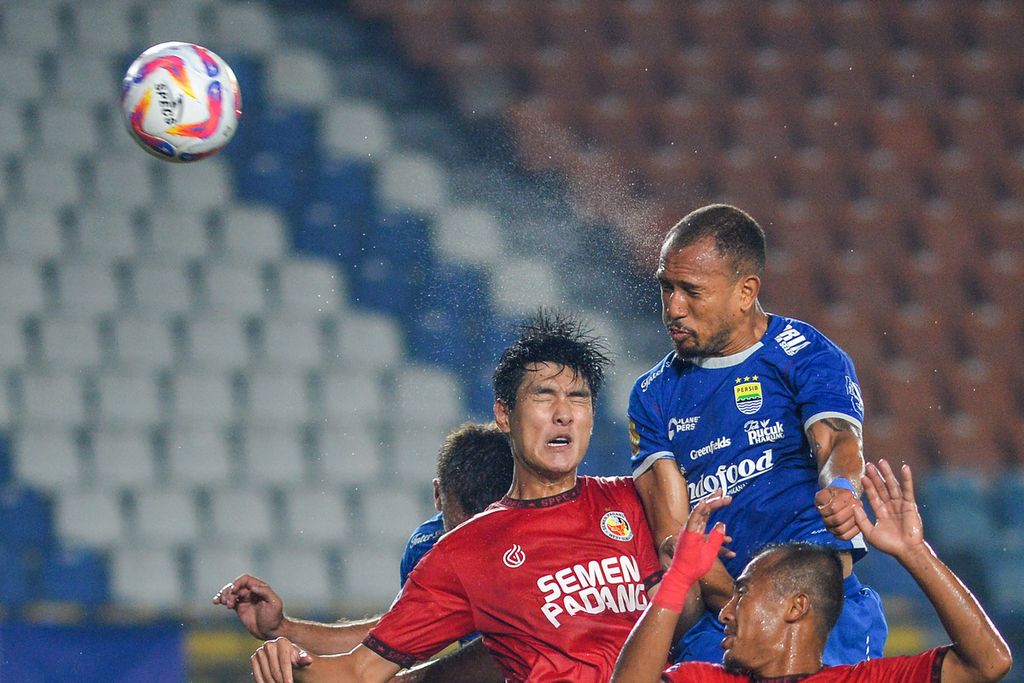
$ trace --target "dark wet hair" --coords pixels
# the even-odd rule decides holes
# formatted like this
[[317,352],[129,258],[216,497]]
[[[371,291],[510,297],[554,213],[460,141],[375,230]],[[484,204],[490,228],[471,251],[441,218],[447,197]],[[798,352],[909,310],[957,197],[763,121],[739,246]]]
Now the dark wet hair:
[[437,477],[444,495],[455,500],[467,517],[475,515],[500,498],[508,491],[512,480],[513,462],[508,440],[494,422],[486,424],[465,423],[447,435],[439,451],[437,461]]
[[611,364],[606,345],[575,317],[542,309],[532,318],[521,325],[517,339],[502,353],[492,379],[495,399],[501,401],[510,409],[514,408],[518,389],[527,371],[533,366],[546,362],[564,366],[584,379],[595,402],[604,380],[605,369]]
[[722,204],[713,204],[698,209],[687,215],[668,231],[664,243],[673,251],[684,248],[706,238],[713,238],[717,252],[731,260],[736,279],[751,272],[763,278],[766,259],[765,234],[760,225],[748,214],[733,206]]
[[770,584],[779,596],[803,593],[809,597],[817,615],[818,634],[824,642],[837,622],[844,602],[842,565],[838,554],[833,548],[819,544],[804,542],[793,542],[765,546],[755,557],[767,559],[768,565],[763,567],[770,575]]

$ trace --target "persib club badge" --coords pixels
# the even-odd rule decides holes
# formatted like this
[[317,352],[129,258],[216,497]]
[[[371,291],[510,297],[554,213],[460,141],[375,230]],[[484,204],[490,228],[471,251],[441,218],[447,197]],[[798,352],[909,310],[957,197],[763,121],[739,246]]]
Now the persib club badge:
[[602,532],[611,539],[625,542],[630,541],[633,537],[633,531],[627,519],[623,513],[618,511],[609,511],[603,515],[600,524]]
[[735,404],[738,410],[745,415],[750,415],[755,413],[761,408],[763,401],[762,388],[758,376],[737,377],[734,389]]

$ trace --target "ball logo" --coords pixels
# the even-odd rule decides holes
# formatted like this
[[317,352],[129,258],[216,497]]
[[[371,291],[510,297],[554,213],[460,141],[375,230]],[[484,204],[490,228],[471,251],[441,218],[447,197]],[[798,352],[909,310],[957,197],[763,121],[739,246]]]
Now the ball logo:
[[510,568],[517,568],[523,564],[526,558],[525,553],[519,545],[514,544],[503,554],[503,563]]
[[612,539],[625,542],[630,541],[633,537],[633,531],[627,519],[623,513],[618,511],[611,511],[604,514],[600,524],[602,532],[607,536]]

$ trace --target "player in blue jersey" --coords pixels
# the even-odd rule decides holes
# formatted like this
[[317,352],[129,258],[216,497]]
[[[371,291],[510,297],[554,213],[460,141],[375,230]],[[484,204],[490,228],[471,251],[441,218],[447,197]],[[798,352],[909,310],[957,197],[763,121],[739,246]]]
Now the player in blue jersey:
[[710,522],[723,521],[734,534],[730,547],[735,555],[717,563],[699,584],[708,612],[677,644],[676,660],[722,661],[722,627],[715,615],[732,593],[733,580],[762,545],[790,541],[808,541],[836,547],[843,561],[845,606],[825,649],[825,664],[852,663],[881,655],[888,632],[876,592],[860,584],[851,566],[865,551],[853,514],[860,505],[860,482],[864,469],[862,441],[863,402],[850,356],[807,323],[765,312],[758,301],[765,264],[764,232],[752,218],[733,206],[713,205],[693,211],[669,231],[661,250],[657,277],[661,290],[664,322],[676,348],[636,381],[628,404],[633,475],[666,563],[678,531],[693,505],[721,488],[733,496],[734,504],[715,513]]
[[[447,436],[438,453],[437,476],[433,481],[435,505],[439,513],[419,526],[410,539],[401,562],[401,581],[403,585],[409,572],[445,532],[460,524],[502,497],[508,490],[512,480],[512,457],[507,437],[493,424],[466,423]],[[268,584],[251,575],[242,575],[222,588],[213,599],[214,604],[221,604],[235,610],[240,620],[253,636],[264,640],[284,636],[315,653],[347,652],[360,643],[379,618],[329,623],[311,622],[285,616],[283,602]]]

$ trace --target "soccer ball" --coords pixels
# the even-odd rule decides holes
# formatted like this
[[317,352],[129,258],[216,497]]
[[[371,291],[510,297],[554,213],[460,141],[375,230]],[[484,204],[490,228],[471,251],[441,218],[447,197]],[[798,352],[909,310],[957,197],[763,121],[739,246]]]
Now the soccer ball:
[[236,131],[241,114],[241,95],[235,76],[226,62],[211,51],[194,44],[182,42],[166,42],[147,49],[131,64],[122,82],[121,107],[125,122],[132,137],[148,152],[162,159],[175,162],[190,162],[213,155],[228,143]]

